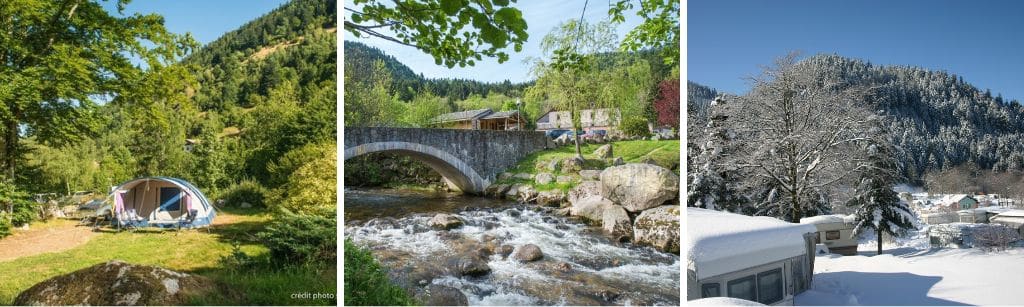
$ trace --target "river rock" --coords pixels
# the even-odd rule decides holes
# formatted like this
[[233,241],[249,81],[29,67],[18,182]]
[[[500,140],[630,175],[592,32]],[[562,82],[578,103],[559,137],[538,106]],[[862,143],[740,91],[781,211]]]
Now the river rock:
[[594,151],[594,155],[599,159],[604,159],[611,158],[613,155],[613,151],[612,144],[606,144],[599,147]]
[[570,208],[570,215],[582,217],[590,221],[599,223],[603,221],[604,215],[605,207],[614,205],[611,201],[599,195],[592,195],[574,202]]
[[492,184],[485,189],[485,195],[491,197],[500,197],[504,194],[509,190],[510,186],[509,184]]
[[645,210],[637,217],[633,227],[634,237],[634,242],[644,244],[649,244],[662,251],[678,254],[680,253],[679,239],[680,206],[661,206],[651,209]]
[[566,216],[570,215],[570,212],[571,208],[569,207],[565,207],[567,208],[560,208],[556,210],[555,210],[553,214],[560,216]]
[[521,246],[513,252],[512,258],[518,261],[525,262],[530,262],[542,259],[543,258],[543,254],[540,248],[533,244],[528,244]]
[[546,164],[547,168],[546,169],[551,172],[557,172],[560,168],[561,164],[561,160],[557,159],[552,159]]
[[434,216],[428,223],[430,227],[443,230],[448,230],[460,227],[463,223],[461,219],[456,216],[449,214],[445,214],[441,213]]
[[536,204],[543,206],[551,206],[556,207],[560,205],[564,201],[566,196],[565,193],[559,190],[551,190],[539,192],[536,198]]
[[638,212],[661,205],[667,201],[679,197],[679,177],[670,170],[654,165],[634,163],[607,168],[601,174],[601,195],[624,207],[628,212]]
[[538,193],[534,187],[529,185],[524,185],[518,189],[518,196],[519,201],[524,202],[531,202],[537,197]]
[[525,173],[519,173],[514,176],[515,179],[530,180],[531,180],[535,177],[534,176],[533,174]]
[[556,178],[550,173],[538,173],[535,178],[535,182],[538,184],[542,185],[551,183]]
[[468,306],[468,299],[461,291],[455,288],[437,284],[432,284],[427,287],[428,293],[426,299],[420,299],[425,306]]
[[602,224],[604,231],[616,238],[623,237],[633,238],[633,226],[629,216],[625,209],[617,205],[609,205],[604,208],[602,220]]
[[514,247],[510,245],[501,245],[496,249],[495,253],[502,256],[502,258],[506,258],[514,251]]
[[579,171],[579,173],[583,181],[584,180],[599,180],[599,175],[600,177],[601,170],[583,170]]
[[598,181],[583,181],[575,187],[569,191],[567,196],[570,203],[574,203],[583,198],[594,195],[601,195],[601,183]]
[[[41,282],[20,293],[13,301],[13,305],[177,305],[190,304],[190,298],[203,295],[218,287],[211,281],[205,277],[168,270],[160,267],[130,264],[116,259],[67,274],[54,277]],[[223,292],[216,295],[225,295]]]
[[491,269],[483,258],[474,255],[457,260],[455,264],[455,268],[459,275],[475,277],[483,276],[491,272]]
[[569,174],[577,172],[581,170],[584,162],[582,158],[577,157],[568,158],[563,160],[562,165],[561,172],[565,174]]
[[516,184],[512,184],[506,192],[505,194],[505,198],[510,200],[514,200],[518,198],[518,190],[525,185],[517,183]]

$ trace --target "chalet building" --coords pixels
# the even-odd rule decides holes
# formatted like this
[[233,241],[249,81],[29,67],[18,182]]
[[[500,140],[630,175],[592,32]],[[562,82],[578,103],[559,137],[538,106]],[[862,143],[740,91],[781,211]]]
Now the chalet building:
[[432,120],[433,124],[430,126],[440,128],[479,130],[522,130],[522,119],[518,111],[512,111],[494,112],[489,109],[479,109],[473,110],[449,113],[443,114],[436,117]]
[[975,209],[979,207],[979,203],[977,199],[969,195],[965,194],[956,194],[948,196],[942,200],[942,205],[954,211],[964,210],[969,209]]
[[[621,114],[618,109],[608,108],[600,109],[588,109],[582,110],[579,112],[581,125],[584,131],[599,130],[603,130],[607,131],[615,129],[618,125],[621,117]],[[549,111],[541,116],[537,121],[537,130],[541,131],[558,130],[572,130],[573,126],[570,113],[569,111]]]

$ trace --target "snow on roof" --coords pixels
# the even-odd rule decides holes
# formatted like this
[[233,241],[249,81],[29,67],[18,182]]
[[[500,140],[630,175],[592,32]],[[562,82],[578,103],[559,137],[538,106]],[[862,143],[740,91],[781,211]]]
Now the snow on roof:
[[1006,211],[1005,211],[998,214],[997,217],[1024,217],[1024,210],[1016,209],[1011,209]]
[[790,223],[770,217],[755,217],[698,208],[687,208],[688,268],[694,270],[697,279],[701,279],[748,268],[806,254],[804,234],[818,231],[812,224],[798,224]]
[[822,215],[810,217],[802,218],[801,217],[800,224],[813,224],[836,223],[852,223],[854,220],[854,216],[849,214],[849,216],[838,214],[831,215]]
[[711,297],[709,298],[705,298],[694,300],[689,301],[685,304],[688,306],[766,306],[760,303],[737,298],[725,297]]
[[957,203],[961,201],[961,200],[965,198],[968,198],[975,199],[969,195],[965,194],[951,194],[946,196],[943,200],[944,203]]

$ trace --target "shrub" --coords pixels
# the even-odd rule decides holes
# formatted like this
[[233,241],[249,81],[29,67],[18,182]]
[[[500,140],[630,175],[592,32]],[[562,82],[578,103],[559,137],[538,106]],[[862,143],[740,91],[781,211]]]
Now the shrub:
[[299,214],[312,214],[324,216],[334,216],[337,210],[336,149],[324,153],[318,158],[308,161],[292,173],[287,183],[278,188],[275,192],[274,202],[282,209]]
[[13,226],[10,221],[9,214],[6,212],[0,211],[0,238],[2,238],[11,235]]
[[989,225],[985,225],[972,229],[971,233],[973,241],[975,247],[990,251],[995,250],[1004,250],[1010,247],[1010,244],[1021,239],[1019,233],[1014,229],[1001,225],[991,224]]
[[346,239],[344,249],[345,264],[344,269],[344,305],[353,306],[370,306],[377,305],[381,306],[398,305],[415,305],[416,303],[403,289],[391,283],[384,268],[375,260],[370,252],[353,244],[350,240]]
[[650,133],[647,121],[644,117],[632,116],[623,119],[620,125],[620,129],[626,136],[633,137],[647,137]]
[[329,154],[336,154],[336,145],[332,143],[324,144],[308,144],[293,150],[289,151],[275,161],[267,165],[267,169],[270,176],[268,187],[275,188],[288,182],[290,176],[297,170],[309,162]]
[[265,199],[268,192],[265,188],[256,181],[245,179],[229,187],[220,194],[218,198],[223,199],[226,206],[239,206],[243,203],[248,203],[255,207],[265,207]]
[[337,237],[336,233],[337,223],[334,216],[327,216],[292,214],[286,212],[276,217],[265,230],[256,235],[270,251],[271,261],[282,263],[302,264],[331,263],[336,262]]

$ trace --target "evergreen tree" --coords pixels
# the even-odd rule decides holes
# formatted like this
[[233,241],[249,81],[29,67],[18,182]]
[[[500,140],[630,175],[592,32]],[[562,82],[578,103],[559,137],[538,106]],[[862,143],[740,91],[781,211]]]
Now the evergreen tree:
[[733,137],[733,132],[729,130],[726,124],[729,116],[735,109],[727,102],[726,98],[720,96],[715,98],[710,107],[713,113],[712,118],[704,128],[704,139],[698,140],[701,153],[696,158],[693,166],[688,174],[688,185],[687,206],[734,212],[744,212],[746,200],[735,187],[738,180],[736,171],[722,164],[721,156],[727,154],[727,149]]
[[894,147],[886,143],[875,140],[870,142],[866,147],[868,164],[860,173],[860,179],[854,197],[848,202],[849,206],[856,207],[856,225],[853,236],[857,236],[866,231],[873,230],[876,234],[878,242],[878,255],[882,254],[882,243],[883,233],[893,236],[902,236],[909,230],[915,228],[916,217],[906,202],[900,199],[897,194],[892,188],[897,182],[896,167],[897,163],[893,157]]

